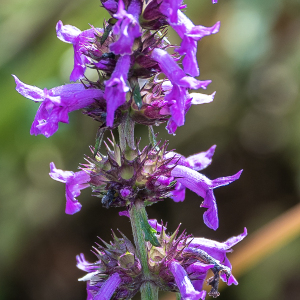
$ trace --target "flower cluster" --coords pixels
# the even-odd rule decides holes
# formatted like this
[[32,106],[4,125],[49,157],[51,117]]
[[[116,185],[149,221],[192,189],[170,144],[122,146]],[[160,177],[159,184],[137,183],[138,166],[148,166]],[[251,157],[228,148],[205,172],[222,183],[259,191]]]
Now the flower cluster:
[[129,207],[135,203],[136,199],[141,200],[147,205],[160,201],[169,196],[176,202],[184,201],[186,188],[190,189],[204,199],[200,207],[207,208],[203,216],[205,224],[215,230],[219,227],[217,207],[213,189],[222,186],[227,185],[236,180],[240,177],[242,170],[232,176],[222,177],[211,180],[204,175],[198,172],[208,166],[211,162],[215,147],[213,146],[205,152],[201,152],[186,158],[179,154],[171,151],[166,151],[167,145],[165,142],[161,147],[149,145],[140,151],[137,144],[135,148],[128,147],[123,152],[114,139],[110,141],[112,149],[106,143],[107,155],[103,155],[99,151],[96,156],[87,158],[88,164],[83,165],[83,170],[76,173],[56,169],[53,162],[50,166],[50,176],[55,180],[66,183],[66,213],[73,214],[80,210],[81,205],[76,198],[79,194],[81,189],[91,186],[94,193],[100,198],[104,207]]
[[[229,239],[222,243],[203,238],[194,238],[183,231],[178,237],[180,225],[173,234],[166,234],[166,227],[160,224],[155,219],[147,220],[156,233],[160,246],[154,246],[149,242],[147,242],[147,255],[148,259],[147,263],[152,275],[148,280],[153,282],[164,291],[180,292],[181,296],[183,300],[196,300],[205,298],[207,292],[202,288],[209,270],[213,272],[213,276],[206,281],[211,287],[210,296],[217,297],[219,294],[218,289],[219,279],[221,279],[229,285],[233,284],[237,285],[237,281],[231,272],[232,268],[230,263],[225,254],[231,252],[231,248],[243,239],[247,234],[246,228],[243,233],[235,237]],[[109,244],[103,241],[104,246],[99,245],[93,248],[98,260],[94,263],[90,263],[86,261],[83,254],[77,255],[77,267],[82,270],[88,273],[79,281],[87,281],[87,287],[88,299],[130,299],[139,289],[143,282],[140,262],[136,255],[135,247],[121,232],[122,238],[118,238],[113,232],[113,241]]]
[[[59,122],[68,123],[68,113],[72,111],[82,109],[85,113],[101,123],[103,127],[114,128],[124,121],[124,116],[129,114],[135,122],[147,125],[158,124],[168,121],[167,129],[169,133],[174,134],[177,127],[184,125],[185,115],[192,104],[210,103],[213,99],[215,94],[189,93],[189,90],[206,89],[211,80],[199,81],[193,77],[200,75],[196,60],[197,43],[202,37],[217,33],[220,25],[218,21],[213,27],[196,26],[180,11],[184,7],[180,1],[152,0],[145,2],[138,0],[117,1],[113,0],[102,0],[102,4],[112,16],[105,24],[105,28],[91,28],[84,31],[70,25],[64,25],[60,20],[56,27],[57,37],[64,42],[72,44],[74,49],[74,67],[70,77],[71,81],[83,80],[81,84],[75,83],[53,88],[49,91],[25,84],[15,77],[18,92],[27,98],[38,102],[42,102],[31,128],[31,134],[42,134],[48,137],[52,135],[57,131]],[[179,48],[170,45],[165,37],[167,25],[171,26],[183,40]],[[98,79],[93,81],[85,77],[85,72],[87,68],[97,69],[98,73]],[[183,70],[176,62],[182,58]],[[158,79],[158,74],[164,74],[165,79]],[[171,54],[166,50],[174,48],[175,53]]]
[[[212,270],[213,276],[207,282],[212,288],[208,295],[215,297],[219,295],[218,286],[220,278],[229,285],[238,283],[231,273],[231,265],[226,256],[233,246],[246,236],[246,232],[220,243],[202,238],[193,238],[184,232],[178,236],[179,228],[172,234],[167,234],[165,227],[154,220],[148,220],[145,207],[169,197],[176,202],[184,201],[186,187],[204,199],[200,206],[206,209],[203,215],[204,223],[215,231],[219,226],[217,205],[214,193],[215,188],[227,185],[238,179],[242,170],[231,176],[221,177],[212,180],[199,172],[211,164],[216,146],[188,157],[167,150],[167,142],[157,142],[152,126],[167,123],[166,128],[169,134],[175,134],[177,128],[185,124],[185,115],[191,106],[212,102],[215,94],[198,93],[198,89],[206,89],[212,80],[200,80],[196,78],[200,73],[197,62],[197,44],[203,37],[217,33],[220,27],[220,21],[210,27],[195,25],[182,11],[186,6],[179,0],[101,0],[102,5],[111,15],[101,28],[92,27],[83,31],[71,25],[64,25],[60,20],[56,26],[57,37],[62,41],[74,45],[74,65],[70,77],[70,83],[47,90],[25,84],[15,76],[16,90],[23,96],[40,104],[30,131],[34,135],[41,134],[48,138],[58,130],[59,122],[68,123],[70,111],[78,110],[97,121],[99,126],[95,147],[90,147],[92,155],[86,157],[78,172],[58,170],[54,163],[50,164],[50,178],[65,183],[66,207],[65,212],[72,215],[80,211],[82,206],[77,199],[83,189],[90,187],[105,208],[122,207],[121,215],[130,216],[135,246],[123,234],[121,239],[113,233],[113,242],[93,248],[98,260],[94,263],[88,263],[82,254],[77,257],[77,267],[89,273],[79,280],[87,281],[88,300],[130,299],[140,290],[142,294],[142,299],[146,299],[143,290],[152,293],[151,299],[157,300],[157,289],[179,292],[183,300],[203,300],[207,294],[202,287],[208,272]],[[149,127],[149,145],[140,151],[134,135],[135,122]],[[182,40],[179,46],[172,45],[166,37],[168,25],[174,29]],[[119,129],[119,143],[113,137],[103,142],[104,131]],[[87,68],[95,70],[95,77],[88,78],[86,73]],[[103,143],[106,149],[100,149]]]

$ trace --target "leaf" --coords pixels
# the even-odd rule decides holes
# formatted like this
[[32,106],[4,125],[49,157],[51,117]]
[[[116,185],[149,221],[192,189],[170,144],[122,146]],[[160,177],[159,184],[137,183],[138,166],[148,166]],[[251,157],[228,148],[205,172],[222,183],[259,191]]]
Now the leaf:
[[146,215],[140,215],[140,218],[142,229],[145,235],[145,241],[149,241],[152,245],[156,247],[160,247],[161,246],[156,236],[157,231],[149,225]]
[[100,43],[102,46],[108,37],[109,35],[109,34],[112,29],[112,25],[108,25],[105,29],[105,30],[101,38]]
[[97,132],[95,145],[94,149],[94,153],[93,154],[95,158],[99,149],[100,149],[104,134],[104,131],[100,126]]
[[133,93],[133,97],[135,102],[138,107],[139,111],[142,107],[142,98],[141,96],[139,84],[137,84],[134,86]]

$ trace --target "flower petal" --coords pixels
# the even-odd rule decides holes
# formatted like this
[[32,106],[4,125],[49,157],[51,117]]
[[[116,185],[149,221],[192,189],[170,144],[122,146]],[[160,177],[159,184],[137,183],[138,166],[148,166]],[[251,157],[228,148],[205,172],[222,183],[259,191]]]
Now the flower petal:
[[117,273],[115,273],[109,277],[101,287],[97,294],[95,295],[94,300],[110,300],[115,291],[121,283],[122,281],[120,275]]
[[213,145],[212,147],[207,150],[208,151],[198,153],[188,157],[186,159],[192,169],[196,171],[199,171],[205,168],[210,165],[212,161],[212,157],[214,154],[216,147],[216,145]]
[[12,75],[14,77],[16,85],[16,89],[18,93],[27,98],[36,102],[39,102],[44,101],[45,98],[43,90],[37,87],[25,84],[16,77],[18,76]]
[[119,35],[119,39],[114,43],[110,44],[110,50],[117,55],[128,55],[132,54],[132,48],[135,38],[141,37],[142,32],[138,20],[139,15],[141,11],[141,1],[132,0],[128,8],[128,13],[126,12],[124,4],[122,0],[119,0],[118,10],[114,17],[119,21],[114,25],[113,32],[115,35]]
[[60,170],[55,167],[54,163],[50,163],[50,172],[49,174],[52,179],[62,182],[66,184],[66,193],[65,191],[66,199],[66,208],[65,210],[66,214],[74,214],[80,210],[82,206],[78,201],[76,197],[80,195],[82,189],[86,188],[90,185],[88,183],[90,180],[90,176],[84,171],[80,171],[75,173],[73,172]]
[[98,266],[88,262],[85,258],[84,254],[82,252],[81,254],[76,256],[76,260],[77,262],[76,267],[86,272],[92,272],[98,269]]
[[126,85],[127,77],[130,66],[130,55],[126,55],[120,57],[117,62],[116,67],[110,79],[105,82],[105,91],[104,96],[107,102],[107,117],[106,122],[107,126],[112,127],[114,120],[114,115],[115,111],[118,107],[126,102],[126,94],[129,90],[128,86]]
[[192,98],[191,103],[191,104],[196,105],[201,104],[208,103],[212,102],[216,93],[217,92],[215,92],[210,95],[208,95],[200,93],[191,93],[188,95]]
[[61,20],[57,22],[56,29],[56,33],[58,38],[62,41],[68,43],[75,43],[75,40],[81,32],[81,30],[74,26],[70,25],[63,25],[62,21]]
[[178,262],[174,261],[170,263],[169,268],[173,275],[175,279],[175,281],[179,289],[181,296],[183,300],[199,300],[201,295],[200,292],[196,291],[193,286],[185,270]]

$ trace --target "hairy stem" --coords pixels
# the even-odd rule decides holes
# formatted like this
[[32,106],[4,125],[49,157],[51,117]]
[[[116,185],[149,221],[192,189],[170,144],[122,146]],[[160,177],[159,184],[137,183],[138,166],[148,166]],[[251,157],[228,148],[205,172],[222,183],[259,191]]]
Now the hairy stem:
[[144,233],[143,231],[141,222],[142,216],[145,212],[145,208],[144,205],[142,201],[136,201],[136,202],[131,208],[129,211],[134,240],[139,258],[143,269],[143,273],[146,280],[150,278],[150,271],[148,266],[147,251],[145,243]]
[[145,282],[141,287],[140,291],[141,293],[141,299],[144,300],[157,300],[158,298],[158,287],[153,284],[154,283],[149,282]]
[[118,128],[119,134],[119,138],[120,146],[122,151],[125,151],[126,149],[127,143],[130,148],[135,149],[134,132],[134,126],[135,122],[128,116],[126,118],[125,122],[121,123],[121,124]]
[[151,274],[148,265],[148,260],[144,234],[141,221],[146,214],[144,203],[141,201],[137,201],[132,206],[129,211],[134,240],[137,251],[137,254],[140,260],[142,266],[144,283],[143,284],[140,291],[142,300],[158,300],[158,288],[151,281]]

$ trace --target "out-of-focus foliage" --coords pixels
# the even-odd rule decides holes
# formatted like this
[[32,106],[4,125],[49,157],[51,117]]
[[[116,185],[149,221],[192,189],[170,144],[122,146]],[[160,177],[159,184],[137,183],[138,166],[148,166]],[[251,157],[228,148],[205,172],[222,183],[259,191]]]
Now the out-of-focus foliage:
[[[181,222],[185,228],[196,236],[203,236],[221,240],[241,232],[246,225],[251,233],[299,202],[300,182],[300,6],[299,0],[219,0],[218,5],[212,5],[210,0],[188,1],[187,14],[195,24],[210,26],[220,19],[222,28],[218,34],[204,39],[199,43],[198,58],[202,79],[213,79],[208,92],[217,91],[214,102],[200,107],[192,107],[187,116],[186,125],[178,129],[176,137],[168,136],[161,126],[159,138],[170,140],[170,147],[185,155],[206,150],[213,144],[218,145],[213,163],[205,172],[208,177],[213,178],[234,173],[243,168],[244,172],[240,180],[225,188],[216,191],[220,220],[220,229],[214,233],[203,225],[200,198],[190,192],[184,203],[175,203],[169,199],[148,209],[150,217],[168,221],[171,232]],[[44,136],[29,136],[29,130],[38,105],[20,96],[14,89],[14,82],[10,74],[15,74],[23,81],[29,84],[48,88],[67,83],[72,66],[72,47],[56,39],[55,25],[60,18],[64,24],[71,24],[83,30],[88,28],[90,23],[101,28],[105,15],[99,1],[67,0],[33,0],[27,1],[13,0],[8,2],[0,1],[0,88],[1,92],[0,123],[0,299],[73,299],[85,299],[85,285],[76,281],[82,274],[75,266],[75,255],[84,251],[90,260],[94,259],[89,250],[98,235],[109,241],[109,228],[120,229],[130,237],[130,226],[126,217],[119,217],[116,209],[107,210],[101,207],[100,201],[85,190],[79,198],[83,205],[82,211],[74,216],[64,215],[64,186],[51,180],[48,175],[50,162],[54,161],[59,168],[75,171],[79,163],[84,163],[83,154],[89,154],[88,146],[94,143],[97,126],[93,120],[76,112],[71,114],[70,124],[61,124],[58,132],[47,140]],[[223,290],[220,299],[240,299],[296,299],[299,294],[299,261],[299,238],[267,258],[261,264],[239,279],[241,285]],[[143,145],[147,138],[145,127],[137,127],[137,134],[143,135]],[[174,33],[170,32],[172,42],[180,42]]]

